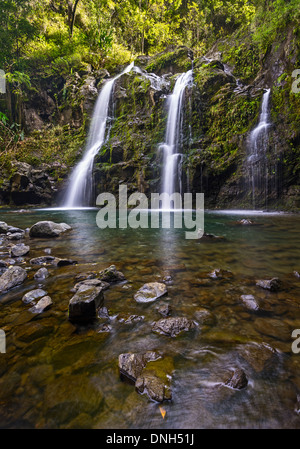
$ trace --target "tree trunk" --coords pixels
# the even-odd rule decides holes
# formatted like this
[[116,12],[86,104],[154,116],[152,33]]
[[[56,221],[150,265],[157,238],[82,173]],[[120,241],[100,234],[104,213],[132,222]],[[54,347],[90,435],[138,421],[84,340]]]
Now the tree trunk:
[[71,39],[73,35],[74,21],[75,23],[76,11],[77,5],[79,1],[80,0],[75,0],[74,6],[73,6],[71,14],[70,29],[70,35]]

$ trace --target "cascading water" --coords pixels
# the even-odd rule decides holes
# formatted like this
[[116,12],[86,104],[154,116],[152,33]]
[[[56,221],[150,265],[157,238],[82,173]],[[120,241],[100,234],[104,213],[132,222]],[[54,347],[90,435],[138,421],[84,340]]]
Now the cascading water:
[[71,175],[63,203],[63,208],[75,208],[90,205],[92,197],[93,183],[92,171],[94,158],[105,141],[107,133],[107,124],[109,117],[109,109],[113,88],[116,80],[125,73],[129,72],[133,69],[137,71],[140,70],[131,63],[119,74],[111,80],[106,81],[98,97],[93,114],[85,152],[82,159],[74,169]]
[[[193,75],[193,71],[189,69],[189,71],[180,75],[175,84],[173,92],[169,97],[168,113],[166,134],[166,138],[164,143],[160,145],[164,155],[162,185],[162,192],[170,195],[176,191],[180,193],[182,189],[181,182],[181,176],[182,154],[180,151],[182,142],[182,129],[183,107],[184,95],[186,88],[192,85]],[[162,209],[170,207],[169,202],[166,205],[162,204]]]
[[249,144],[249,154],[247,160],[247,165],[249,170],[251,186],[252,186],[252,199],[253,207],[255,210],[256,204],[256,198],[258,195],[262,198],[263,197],[266,205],[268,181],[268,171],[266,153],[267,153],[268,137],[268,129],[270,125],[269,118],[269,102],[271,89],[266,89],[263,95],[262,102],[261,111],[258,125],[253,130],[250,135]]

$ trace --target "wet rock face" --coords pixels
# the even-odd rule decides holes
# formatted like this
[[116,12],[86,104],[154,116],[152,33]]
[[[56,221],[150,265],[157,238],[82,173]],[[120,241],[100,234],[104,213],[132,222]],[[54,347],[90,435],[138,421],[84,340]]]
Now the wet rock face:
[[169,318],[164,318],[154,323],[152,327],[152,331],[165,335],[169,336],[174,337],[184,331],[188,331],[195,328],[196,326],[194,322],[184,317],[167,317]]
[[47,292],[42,289],[36,289],[26,293],[22,298],[22,301],[26,304],[30,303],[47,295]]
[[88,322],[93,320],[96,316],[97,309],[102,306],[104,300],[103,296],[103,292],[101,287],[97,287],[82,285],[77,291],[75,295],[71,299],[69,303],[69,320],[72,322]]
[[167,288],[165,284],[164,283],[152,282],[153,283],[148,283],[143,285],[134,296],[134,299],[139,303],[147,303],[152,302],[161,297],[167,294]]
[[51,298],[49,296],[45,296],[39,300],[34,306],[29,309],[30,312],[35,314],[39,314],[45,311],[50,308],[53,303]]
[[34,275],[34,279],[38,281],[40,281],[46,279],[49,275],[49,273],[47,269],[43,267],[44,268],[40,268]]
[[57,237],[63,233],[67,231],[73,229],[68,224],[64,223],[55,223],[51,221],[40,221],[32,226],[29,231],[30,238],[31,237],[40,237],[44,238],[53,237]]
[[27,272],[22,268],[17,266],[15,267],[11,267],[7,269],[8,270],[4,272],[0,278],[0,295],[19,285],[23,283],[27,277]]
[[155,374],[151,373],[146,373],[147,369],[136,381],[135,386],[138,392],[142,394],[146,393],[151,400],[158,402],[162,402],[166,400],[170,400],[172,397],[170,389],[166,386],[162,380],[158,378]]

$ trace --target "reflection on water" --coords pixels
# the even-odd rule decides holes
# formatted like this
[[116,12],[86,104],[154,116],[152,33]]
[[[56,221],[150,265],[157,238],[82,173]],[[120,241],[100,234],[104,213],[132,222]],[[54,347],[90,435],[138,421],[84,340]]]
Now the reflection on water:
[[[234,223],[241,218],[237,214],[208,212],[205,216],[205,232],[225,238],[219,239],[205,237],[200,240],[187,240],[183,229],[99,229],[96,225],[97,209],[83,210],[42,210],[25,213],[1,211],[1,220],[24,229],[38,221],[47,219],[72,225],[72,231],[56,239],[27,239],[31,248],[22,265],[28,268],[28,280],[21,286],[0,297],[0,327],[6,331],[6,354],[0,354],[0,427],[75,428],[214,428],[300,427],[300,418],[295,409],[300,387],[300,355],[291,353],[292,331],[300,326],[299,279],[292,273],[299,270],[300,216],[282,214],[250,216],[257,226],[239,226]],[[118,372],[118,355],[123,352],[135,352],[154,349],[172,358],[174,369],[172,376],[173,401],[165,403],[166,416],[163,420],[158,405],[137,393],[133,386],[121,381]],[[105,293],[105,304],[112,319],[110,332],[98,332],[104,319],[87,326],[76,327],[68,321],[68,305],[77,274],[101,270],[113,264],[126,275],[127,283],[110,287]],[[197,310],[205,308],[214,316],[213,320],[175,338],[154,334],[150,324],[161,318],[156,309],[163,304],[171,304],[173,316],[183,316],[195,320]],[[78,265],[49,269],[51,275],[39,285],[33,278],[36,269],[29,264],[30,258],[44,255],[47,247],[54,256],[75,259]],[[137,304],[132,296],[144,283],[163,280],[168,276],[168,295],[151,304]],[[41,285],[53,299],[53,307],[40,315],[32,315],[21,299],[24,293]],[[224,379],[235,367],[242,367],[250,381],[245,389],[238,391],[223,386]],[[270,292],[255,285],[257,279],[268,279],[278,276],[284,284],[279,292]],[[129,325],[119,321],[117,315],[144,315],[144,320]],[[253,295],[259,306],[257,311],[247,308],[241,299],[241,295]],[[230,271],[230,276],[212,280],[206,275],[217,268]],[[0,258],[7,258],[2,246]]]

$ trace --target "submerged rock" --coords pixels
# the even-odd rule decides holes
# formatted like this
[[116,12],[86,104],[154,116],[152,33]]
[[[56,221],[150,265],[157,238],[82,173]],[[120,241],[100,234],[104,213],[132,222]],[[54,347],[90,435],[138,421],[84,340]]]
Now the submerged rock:
[[215,324],[216,320],[214,314],[207,309],[205,308],[199,308],[195,311],[194,315],[197,322],[201,325],[207,325],[209,326]]
[[50,221],[40,221],[35,224],[30,228],[29,233],[30,237],[57,237],[61,235],[63,233],[67,231],[73,229],[68,224],[64,223],[57,223]]
[[115,283],[125,281],[126,279],[123,273],[119,271],[117,271],[116,267],[113,265],[111,265],[111,266],[99,272],[99,279],[102,281],[110,283]]
[[170,315],[172,309],[171,308],[168,304],[160,306],[157,310],[158,312],[158,313],[165,317],[168,317],[166,316]]
[[26,293],[22,298],[22,301],[26,304],[30,303],[47,295],[47,292],[42,289],[36,289]]
[[230,377],[224,382],[224,385],[231,388],[240,390],[241,389],[245,388],[248,384],[248,380],[245,373],[242,369],[238,368],[232,372]]
[[233,276],[232,272],[228,271],[229,270],[219,269],[215,269],[207,275],[211,279],[227,279],[232,277]]
[[133,324],[137,322],[144,321],[145,317],[144,316],[134,315],[126,315],[118,318],[118,321],[125,324]]
[[17,266],[15,267],[10,267],[1,275],[0,280],[0,294],[4,293],[13,288],[23,283],[27,277],[27,272],[22,268]]
[[281,282],[279,278],[273,278],[269,280],[258,280],[256,281],[256,285],[264,289],[270,290],[270,291],[274,292],[279,290],[281,286]]
[[74,265],[78,263],[79,262],[69,259],[63,259],[56,257],[48,255],[49,256],[42,256],[31,259],[30,262],[33,265],[50,265],[59,267],[69,265]]
[[237,350],[239,354],[256,372],[260,372],[269,367],[271,363],[275,360],[274,358],[277,354],[276,350],[266,343],[261,343],[261,344],[253,342],[242,346]]
[[30,249],[31,248],[23,243],[21,243],[14,245],[11,249],[11,256],[14,257],[20,257],[25,255],[29,253]]
[[87,322],[93,320],[96,316],[97,309],[102,306],[104,298],[103,297],[103,292],[101,287],[97,287],[85,285],[82,285],[77,291],[75,295],[71,299],[69,303],[69,320],[75,322]]
[[188,331],[196,327],[195,322],[184,317],[167,317],[169,318],[164,318],[154,323],[152,327],[152,331],[160,333],[168,336],[175,337],[180,333],[184,331]]
[[34,313],[38,314],[43,312],[50,308],[53,303],[52,299],[48,296],[45,296],[37,302],[37,304],[30,308],[29,311],[32,313]]
[[152,282],[150,283],[144,284],[137,292],[134,296],[134,299],[139,303],[147,303],[152,302],[161,297],[167,294],[167,288],[165,284],[156,282]]

